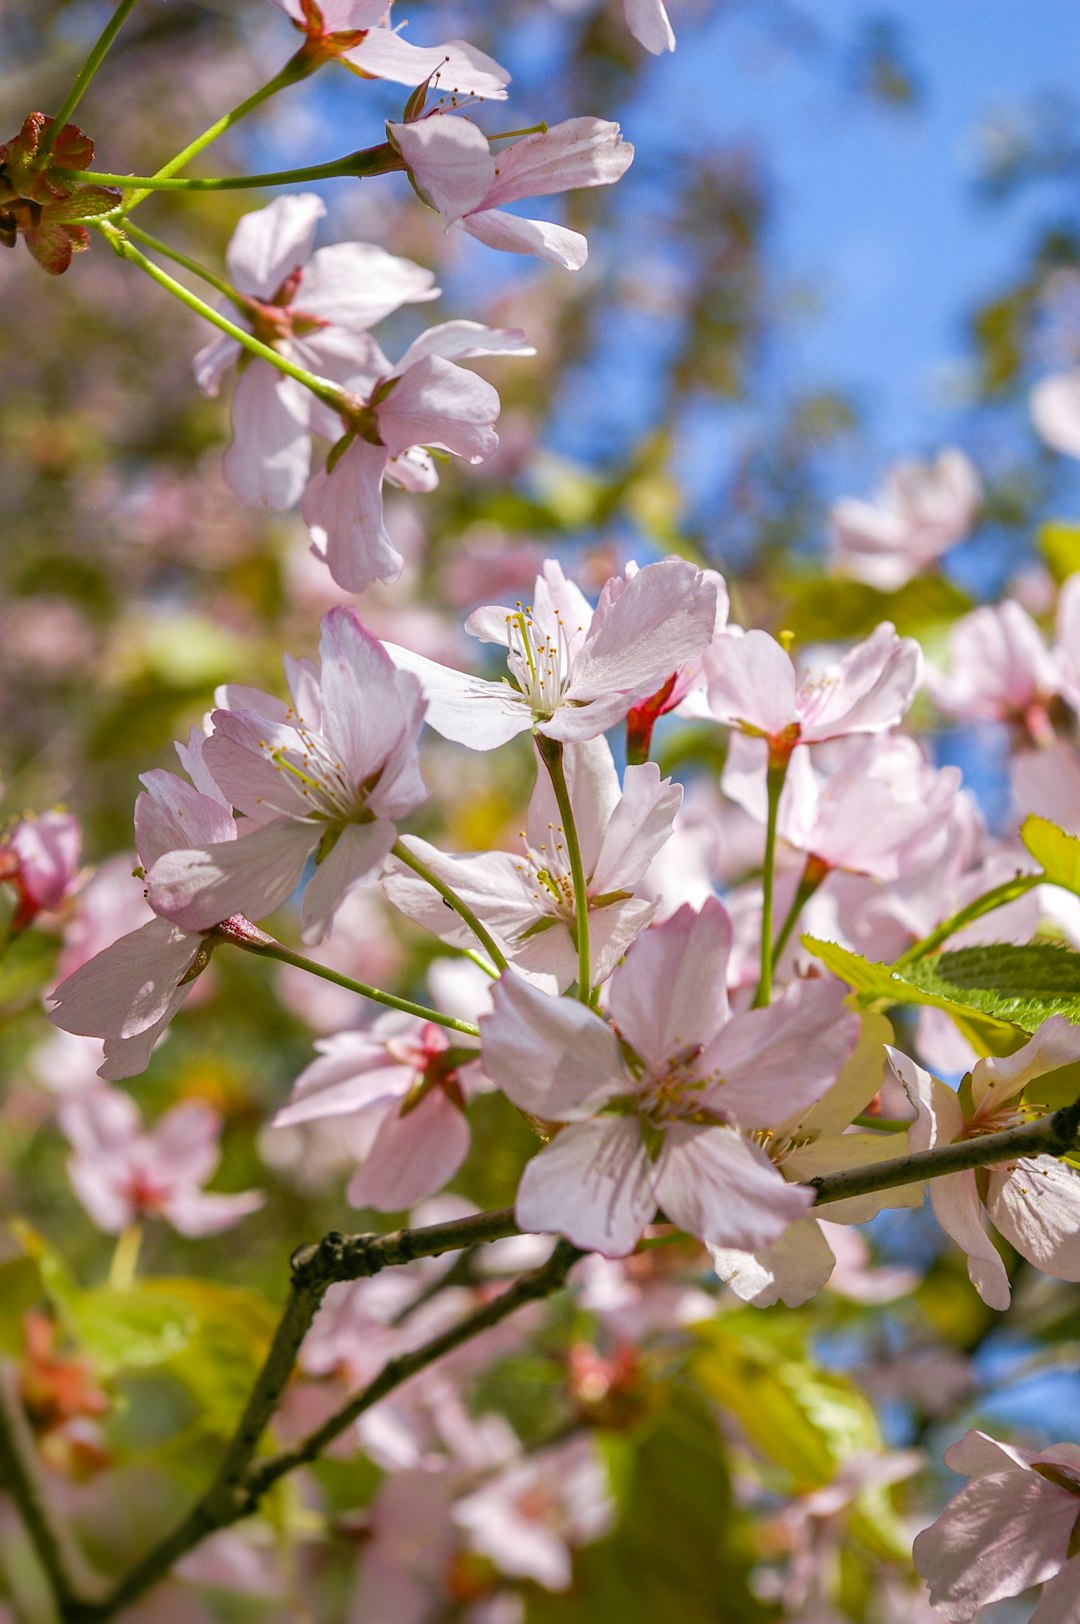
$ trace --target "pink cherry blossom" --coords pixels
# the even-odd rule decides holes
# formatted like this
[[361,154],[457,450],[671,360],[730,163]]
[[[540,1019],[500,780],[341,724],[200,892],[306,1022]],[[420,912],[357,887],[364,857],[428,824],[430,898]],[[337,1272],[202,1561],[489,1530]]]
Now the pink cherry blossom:
[[1062,585],[1057,603],[1055,644],[1052,655],[1058,672],[1057,689],[1076,712],[1080,712],[1080,573],[1068,577]]
[[1030,409],[1035,428],[1050,447],[1069,456],[1080,457],[1080,371],[1049,375],[1038,382],[1030,393]]
[[[794,754],[780,801],[777,832],[788,845],[807,856],[821,870],[840,869],[891,881],[929,866],[943,856],[948,844],[952,806],[962,778],[958,768],[931,769],[918,743],[907,736],[876,734],[838,741],[827,772],[819,771],[805,750]],[[721,782],[725,793],[764,823],[766,815],[766,749],[763,742],[743,735],[733,736]]]
[[983,606],[958,620],[950,629],[948,641],[950,670],[945,673],[928,668],[927,685],[935,702],[944,712],[966,718],[1012,723],[1043,743],[1053,735],[1046,713],[1048,703],[1059,687],[1059,671],[1035,622],[1020,605],[1009,599],[996,606]]
[[416,751],[424,707],[416,679],[397,670],[352,610],[333,608],[323,621],[318,670],[307,662],[287,664],[292,705],[250,688],[237,691],[234,705],[213,712],[213,731],[202,754],[221,795],[246,816],[241,840],[175,841],[148,869],[149,898],[156,912],[188,931],[204,931],[235,913],[263,918],[292,895],[313,856],[317,866],[303,893],[302,918],[305,940],[320,941],[347,892],[376,873],[396,838],[395,820],[409,814],[426,796]]
[[418,87],[430,79],[433,87],[452,97],[476,97],[503,101],[510,75],[487,55],[465,41],[455,40],[429,47],[413,46],[389,22],[389,0],[302,0],[272,0],[306,36],[306,50],[319,57],[337,57],[362,76]]
[[843,989],[831,981],[799,982],[768,1008],[730,1017],[724,981],[732,930],[724,908],[714,899],[696,913],[687,907],[638,938],[609,984],[612,1026],[579,1003],[546,995],[511,975],[503,975],[493,992],[494,1013],[480,1021],[484,1071],[529,1116],[565,1125],[524,1170],[516,1210],[522,1228],[565,1234],[578,1245],[615,1257],[629,1253],[660,1205],[671,1221],[710,1244],[752,1250],[769,1244],[811,1205],[811,1192],[787,1184],[761,1149],[738,1130],[761,1130],[796,1103],[807,1105],[827,1090],[857,1040],[857,1021],[843,1012]]
[[921,681],[922,655],[914,639],[898,637],[891,623],[881,623],[870,637],[816,675],[799,677],[789,653],[767,633],[757,630],[716,638],[705,657],[709,713],[715,720],[767,739],[774,750],[789,754],[797,743],[815,743],[856,733],[880,733],[894,727],[905,714]]
[[370,339],[365,371],[347,376],[340,423],[327,411],[324,432],[338,440],[326,465],[308,484],[300,507],[316,553],[326,561],[335,582],[352,592],[362,592],[376,580],[395,581],[404,561],[385,530],[381,489],[386,480],[413,491],[430,491],[439,481],[426,447],[442,449],[475,465],[491,454],[499,442],[494,427],[500,405],[497,391],[485,380],[455,364],[457,360],[497,353],[534,354],[520,331],[487,328],[475,322],[457,321],[432,327],[415,340],[395,367]]
[[835,503],[829,516],[833,561],[838,571],[884,591],[895,591],[933,564],[970,531],[981,497],[981,485],[976,469],[963,452],[947,448],[933,463],[905,462],[892,467],[874,503],[848,498]]
[[51,811],[37,816],[22,819],[0,843],[0,883],[7,882],[14,887],[18,897],[11,925],[16,930],[25,928],[39,912],[57,910],[76,882],[81,850],[81,828],[77,819],[69,814]]
[[387,124],[388,136],[400,152],[420,197],[441,215],[447,227],[458,225],[488,246],[512,252],[532,254],[568,269],[580,269],[589,254],[586,239],[579,233],[545,221],[529,220],[503,210],[502,205],[528,197],[614,183],[633,161],[633,147],[623,139],[617,124],[594,118],[575,118],[526,136],[493,154],[487,137],[469,119],[435,114],[410,123]]
[[1030,1624],[1074,1624],[1080,1593],[1080,1553],[1077,1546],[1080,1521],[1080,1445],[1062,1442],[1038,1453],[1006,1444],[974,1429],[944,1452],[945,1464],[971,1479],[933,1524],[916,1537],[913,1554],[917,1571],[928,1582],[932,1606],[953,1624],[967,1624],[983,1606],[1021,1594],[1036,1584],[1044,1586]]
[[471,1546],[507,1576],[531,1579],[550,1591],[568,1590],[572,1579],[571,1547],[600,1538],[610,1527],[615,1513],[605,1470],[591,1437],[580,1436],[512,1463],[483,1486],[455,1502],[452,1519],[467,1535]]
[[355,1206],[395,1212],[437,1192],[455,1175],[467,1155],[470,1137],[464,1111],[468,1067],[475,1068],[475,1051],[439,1027],[408,1016],[388,1012],[367,1031],[346,1031],[316,1043],[321,1056],[299,1075],[290,1102],[274,1117],[274,1127],[285,1127],[330,1117],[348,1116],[361,1131],[351,1143],[361,1162],[348,1187],[348,1200]]
[[[1044,1273],[1066,1280],[1080,1280],[1080,1176],[1064,1161],[1042,1155],[934,1178],[929,1184],[931,1204],[939,1224],[968,1256],[968,1274],[981,1297],[992,1308],[1005,1310],[1011,1296],[1008,1274],[986,1228],[986,1215],[1015,1249]],[[1007,1058],[981,1058],[960,1092],[955,1093],[898,1050],[889,1049],[890,1062],[918,1114],[910,1132],[911,1150],[925,1150],[1008,1128],[1026,1120],[1030,1114],[1021,1108],[1020,1095],[1027,1089],[1038,1100],[1037,1079],[1045,1073],[1080,1060],[1080,1029],[1058,1015],[1047,1020],[1023,1048]]]
[[635,39],[654,55],[675,50],[675,37],[663,0],[623,0],[623,9],[628,28]]
[[[564,762],[587,884],[593,973],[595,982],[604,981],[634,938],[656,914],[658,903],[635,894],[635,889],[655,854],[667,839],[682,796],[681,787],[663,779],[655,763],[627,767],[622,788],[607,742],[601,738],[566,746]],[[548,776],[541,773],[530,801],[522,857],[499,851],[452,857],[411,836],[403,842],[466,902],[492,934],[508,958],[550,991],[563,991],[578,974],[574,893],[565,836]],[[470,930],[426,883],[400,863],[392,860],[383,879],[384,890],[399,909],[446,941],[463,948],[476,946]]]
[[[237,311],[241,324],[289,360],[324,378],[338,379],[369,366],[377,350],[366,329],[405,303],[430,300],[438,295],[432,272],[367,243],[347,242],[312,251],[315,228],[327,209],[317,194],[285,195],[240,220],[226,253],[230,277],[238,292]],[[315,399],[304,386],[266,361],[248,354],[237,341],[220,334],[194,357],[195,375],[205,394],[216,394],[226,368],[243,360],[233,402],[233,441],[222,462],[225,478],[241,503],[283,511],[298,502],[309,474]]]
[[135,853],[119,853],[99,865],[73,896],[63,926],[63,943],[56,969],[58,979],[65,978],[114,941],[150,920],[153,916],[145,899],[142,883],[133,872],[137,861]]
[[[50,1020],[65,1031],[104,1038],[104,1060],[98,1075],[112,1082],[141,1073],[148,1064],[152,1050],[185,999],[192,981],[208,963],[213,942],[201,931],[185,929],[165,917],[153,917],[148,923],[114,940],[68,975],[50,997]],[[201,841],[223,844],[236,840],[236,823],[201,762],[202,736],[194,732],[190,745],[176,747],[197,781],[198,788],[163,770],[144,775],[145,790],[136,802],[136,846],[144,870],[178,847]]]
[[489,750],[530,729],[566,742],[593,739],[624,718],[636,700],[655,692],[670,674],[699,656],[711,642],[716,616],[716,585],[686,561],[670,559],[645,567],[613,596],[604,593],[595,612],[577,586],[566,579],[558,562],[548,561],[537,579],[532,603],[510,609],[494,605],[478,609],[466,620],[466,630],[483,641],[505,646],[511,682],[495,682],[456,671],[396,645],[386,645],[394,663],[419,677],[428,705],[426,721],[442,736],[475,749]]
[[137,1108],[127,1094],[101,1087],[63,1099],[58,1110],[59,1123],[75,1151],[69,1162],[69,1174],[74,1191],[98,1227],[114,1235],[136,1221],[159,1216],[184,1235],[199,1236],[221,1232],[263,1204],[264,1198],[258,1190],[229,1195],[206,1192],[202,1187],[218,1166],[221,1123],[219,1114],[203,1103],[188,1100],[169,1111],[150,1130],[144,1131]]

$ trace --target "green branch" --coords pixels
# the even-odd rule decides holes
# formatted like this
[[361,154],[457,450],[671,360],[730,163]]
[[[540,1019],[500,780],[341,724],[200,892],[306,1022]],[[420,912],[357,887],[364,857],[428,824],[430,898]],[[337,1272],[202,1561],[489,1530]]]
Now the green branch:
[[141,195],[152,191],[197,192],[267,188],[337,178],[364,178],[405,170],[404,161],[388,142],[369,148],[359,150],[340,159],[321,164],[268,173],[219,177],[180,178],[165,176],[140,176],[55,168],[50,172],[60,179],[80,183],[105,185],[135,191]]
[[766,836],[762,878],[762,914],[760,944],[760,977],[752,1004],[754,1008],[766,1006],[771,1002],[774,955],[773,922],[776,849],[779,805],[785,782],[791,753],[790,744],[779,747],[770,739],[766,780],[767,792]]

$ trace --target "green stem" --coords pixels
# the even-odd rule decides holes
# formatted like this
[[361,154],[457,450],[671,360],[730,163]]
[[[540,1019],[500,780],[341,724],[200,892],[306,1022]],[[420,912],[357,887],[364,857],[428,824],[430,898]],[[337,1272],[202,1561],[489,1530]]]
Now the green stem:
[[1015,900],[1047,880],[1044,872],[1033,875],[1018,875],[993,888],[946,919],[927,936],[905,951],[891,967],[895,970],[901,970],[934,952],[944,941],[968,924],[988,913]]
[[397,996],[353,979],[294,952],[249,924],[235,928],[230,920],[217,927],[215,934],[222,939],[260,957],[269,958],[305,971],[332,984],[390,1008],[475,1038],[480,1035],[476,1025]]
[[236,288],[224,278],[209,270],[192,258],[158,239],[133,223],[125,217],[120,226],[125,236],[136,239],[154,251],[180,265],[212,287],[235,305],[239,305],[241,298]]
[[402,840],[398,839],[393,846],[391,854],[430,886],[466,924],[484,948],[499,973],[508,970],[508,963],[504,954],[473,910],[469,908],[462,898],[410,849]]
[[[155,182],[169,179],[188,164],[192,159],[256,108],[279,91],[300,82],[320,65],[319,59],[302,47],[278,74],[213,124],[172,159],[156,172],[152,178]],[[150,187],[139,191],[127,204],[129,210],[137,206],[149,192]]]
[[773,961],[778,960],[787,943],[804,906],[815,893],[829,872],[828,865],[811,855],[807,859],[792,903],[772,946]]
[[100,184],[138,192],[144,195],[151,191],[195,192],[267,188],[320,180],[348,177],[361,178],[404,170],[405,163],[387,142],[368,149],[361,149],[340,159],[318,165],[261,174],[218,177],[162,178],[56,168],[51,172],[60,179],[77,183]]
[[101,220],[87,220],[87,224],[105,238],[119,256],[138,266],[151,278],[188,308],[232,338],[252,354],[268,362],[287,375],[295,379],[333,409],[338,410],[341,400],[341,392],[334,384],[298,366],[239,326],[189,290],[146,257],[130,242],[122,229]]
[[107,1283],[112,1290],[128,1291],[133,1285],[143,1236],[142,1226],[136,1222],[126,1226],[119,1235],[109,1270]]
[[534,736],[539,754],[549,774],[562,822],[562,832],[565,838],[573,883],[578,960],[578,998],[588,1006],[592,999],[589,929],[589,909],[586,879],[570,794],[565,772],[563,743],[538,732]]
[[117,7],[83,64],[72,87],[54,118],[53,124],[45,133],[39,149],[39,156],[44,157],[51,149],[55,138],[71,117],[96,73],[136,0],[119,0]]
[[762,881],[762,913],[760,947],[760,978],[751,1007],[766,1007],[771,1001],[774,957],[773,938],[773,916],[778,812],[791,754],[791,746],[778,746],[770,739],[766,782],[767,794],[766,834]]

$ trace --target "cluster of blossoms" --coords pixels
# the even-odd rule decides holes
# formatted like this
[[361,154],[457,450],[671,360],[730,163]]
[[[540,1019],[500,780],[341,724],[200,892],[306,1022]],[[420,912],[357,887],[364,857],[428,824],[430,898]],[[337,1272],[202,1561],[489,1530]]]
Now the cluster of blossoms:
[[[350,1605],[356,1623],[425,1624],[434,1601],[470,1624],[518,1624],[518,1581],[568,1588],[574,1547],[602,1538],[615,1517],[607,1469],[586,1428],[636,1392],[634,1337],[706,1318],[722,1282],[738,1300],[799,1307],[828,1286],[853,1300],[884,1301],[909,1289],[910,1270],[873,1270],[851,1229],[886,1209],[923,1205],[962,1251],[982,1302],[1005,1310],[1013,1283],[992,1231],[1041,1272],[1080,1281],[1080,1180],[1071,1160],[1038,1150],[936,1172],[927,1160],[1049,1115],[1080,1058],[1080,1027],[1059,1013],[1032,1026],[928,994],[905,1053],[879,1009],[911,958],[951,945],[1027,943],[1049,918],[1063,939],[1080,946],[1079,915],[1015,840],[990,834],[956,767],[937,765],[909,725],[920,693],[940,716],[999,730],[1018,813],[1079,833],[1080,575],[1062,586],[1053,643],[1019,601],[983,606],[960,618],[935,668],[886,620],[848,650],[803,648],[730,619],[723,577],[676,557],[625,566],[592,600],[553,558],[525,600],[481,605],[464,622],[482,650],[467,670],[377,635],[354,605],[324,617],[317,659],[287,659],[284,694],[231,683],[177,751],[183,773],[149,770],[134,809],[135,885],[123,858],[88,881],[80,875],[80,829],[63,811],[17,821],[0,838],[7,932],[55,914],[65,934],[50,1000],[59,1048],[36,1057],[69,1147],[71,1188],[98,1228],[120,1237],[161,1218],[187,1238],[222,1232],[264,1204],[261,1191],[213,1192],[223,1116],[205,1101],[184,1097],[150,1125],[115,1083],[140,1075],[215,954],[231,945],[389,1007],[371,1024],[326,1027],[289,1100],[266,1116],[266,1158],[349,1169],[345,1200],[393,1214],[442,1196],[423,1223],[462,1215],[445,1191],[469,1157],[476,1101],[499,1098],[536,1133],[515,1190],[519,1233],[477,1260],[416,1263],[326,1290],[277,1421],[299,1452],[339,1410],[340,1391],[373,1384],[442,1337],[450,1357],[330,1439],[387,1473],[365,1512],[366,1557]],[[440,296],[431,271],[368,242],[314,247],[325,206],[317,194],[289,194],[240,220],[216,310],[201,308],[220,331],[195,359],[197,384],[212,396],[237,369],[224,477],[238,500],[277,512],[299,507],[314,551],[346,594],[395,580],[404,562],[383,515],[386,484],[422,494],[442,452],[478,464],[497,447],[499,395],[463,361],[536,353],[520,331],[455,318],[424,329],[395,363],[372,329]],[[516,137],[488,137],[461,104],[504,99],[509,76],[465,41],[415,46],[391,26],[386,0],[275,0],[300,36],[296,78],[329,61],[412,88],[385,141],[339,173],[405,173],[422,203],[453,229],[494,248],[577,271],[588,244],[579,232],[506,206],[574,189],[608,185],[623,176],[634,153],[613,122],[578,116]],[[1036,1453],[971,1433],[945,1459],[973,1481],[914,1546],[932,1607],[961,1624],[982,1606],[1045,1583],[1038,1622],[1075,1619],[1080,1449]],[[582,1426],[528,1450],[502,1414],[469,1408],[455,1382],[522,1333],[483,1318],[499,1276],[565,1258],[578,1305],[602,1324],[611,1356],[580,1349],[568,1376]],[[832,565],[883,595],[901,590],[969,533],[982,498],[974,465],[954,449],[893,470],[876,500],[837,503],[831,518]],[[117,214],[121,192],[78,175],[93,145],[73,126],[33,115],[0,154],[0,238],[22,236],[50,272],[89,239],[83,222]],[[511,747],[536,770],[518,843],[445,851],[429,836],[427,731],[476,753]],[[427,974],[431,1007],[356,980],[336,965],[364,911],[423,927],[438,956]],[[785,1539],[803,1549],[861,1495],[902,1479],[920,1456],[857,1457],[788,1515]],[[723,762],[717,782],[685,792],[649,758],[656,724],[672,713],[705,729]],[[1050,443],[1075,450],[1075,380],[1049,379],[1032,404]],[[710,1279],[690,1289],[649,1261],[648,1240],[681,1237],[709,1259]],[[629,26],[659,54],[675,43],[660,0],[625,0]],[[872,997],[821,965],[871,959]],[[284,946],[264,927],[294,928],[310,956]],[[458,1347],[453,1328],[475,1316],[480,1335]],[[97,224],[123,255],[124,221]],[[52,1344],[39,1335],[32,1363],[47,1369]],[[792,1607],[813,1605],[790,1575]]]

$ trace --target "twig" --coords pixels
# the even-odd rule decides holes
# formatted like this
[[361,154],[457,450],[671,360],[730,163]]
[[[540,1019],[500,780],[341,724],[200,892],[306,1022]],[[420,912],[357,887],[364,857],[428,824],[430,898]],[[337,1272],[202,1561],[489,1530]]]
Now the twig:
[[998,1133],[960,1141],[885,1162],[844,1170],[807,1181],[817,1193],[816,1206],[995,1163],[1044,1154],[1062,1156],[1075,1147],[1080,1129],[1080,1100],[1042,1118]]

